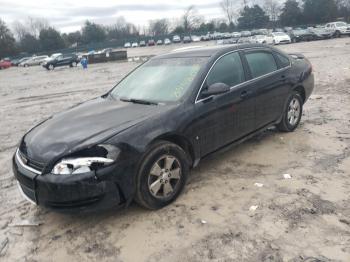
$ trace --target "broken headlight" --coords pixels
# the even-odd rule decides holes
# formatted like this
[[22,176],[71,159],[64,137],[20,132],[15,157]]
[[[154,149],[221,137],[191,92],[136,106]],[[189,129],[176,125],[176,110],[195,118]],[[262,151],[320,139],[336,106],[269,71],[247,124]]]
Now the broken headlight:
[[98,146],[88,149],[81,151],[77,154],[63,159],[56,164],[52,170],[51,174],[60,175],[66,175],[87,173],[112,164],[116,161],[120,151],[119,149],[113,146],[109,145],[98,145]]

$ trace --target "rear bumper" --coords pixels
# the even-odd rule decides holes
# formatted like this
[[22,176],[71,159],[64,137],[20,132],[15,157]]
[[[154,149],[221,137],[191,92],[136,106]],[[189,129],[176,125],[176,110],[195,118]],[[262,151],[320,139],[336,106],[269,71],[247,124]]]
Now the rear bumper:
[[[95,172],[89,172],[89,173],[67,176],[48,174],[43,175],[35,173],[25,168],[17,158],[15,153],[13,160],[13,171],[18,183],[20,191],[31,203],[42,206],[62,212],[81,212],[86,211],[88,212],[124,206],[125,202],[120,191],[117,183],[109,179],[103,180],[97,177]],[[112,168],[105,168],[101,174],[104,178],[115,174]]]

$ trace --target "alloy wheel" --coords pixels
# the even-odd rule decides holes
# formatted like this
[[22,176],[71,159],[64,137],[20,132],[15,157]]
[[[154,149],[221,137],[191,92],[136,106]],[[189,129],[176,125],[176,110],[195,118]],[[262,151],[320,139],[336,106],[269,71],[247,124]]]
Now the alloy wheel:
[[149,191],[153,197],[160,199],[166,199],[173,196],[177,191],[178,186],[179,188],[181,177],[181,165],[179,160],[175,156],[169,155],[164,155],[158,159],[153,165],[150,171],[148,178],[148,185]]
[[289,124],[294,127],[298,122],[300,118],[301,110],[301,106],[299,100],[295,98],[293,98],[290,103],[288,109],[288,113],[287,117],[288,121]]

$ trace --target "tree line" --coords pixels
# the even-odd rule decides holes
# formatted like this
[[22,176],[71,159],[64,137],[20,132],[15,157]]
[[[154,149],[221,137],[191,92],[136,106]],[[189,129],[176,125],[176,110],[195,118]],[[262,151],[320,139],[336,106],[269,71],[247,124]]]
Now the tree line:
[[31,54],[44,51],[49,52],[74,46],[87,44],[146,36],[156,37],[171,34],[189,34],[204,33],[216,31],[224,32],[228,31],[278,27],[283,26],[312,25],[325,23],[340,18],[346,21],[350,20],[350,0],[287,0],[282,4],[277,0],[265,0],[260,4],[251,4],[249,0],[241,0],[240,6],[237,6],[237,0],[221,0],[220,5],[224,18],[207,21],[199,13],[195,6],[190,6],[185,9],[181,18],[172,20],[166,18],[162,19],[150,20],[148,26],[141,28],[127,21],[122,17],[118,17],[113,25],[105,26],[87,20],[81,30],[69,33],[61,33],[49,24],[46,19],[28,17],[26,21],[22,22],[17,21],[12,24],[12,31],[0,18],[0,57],[12,56],[23,52]]

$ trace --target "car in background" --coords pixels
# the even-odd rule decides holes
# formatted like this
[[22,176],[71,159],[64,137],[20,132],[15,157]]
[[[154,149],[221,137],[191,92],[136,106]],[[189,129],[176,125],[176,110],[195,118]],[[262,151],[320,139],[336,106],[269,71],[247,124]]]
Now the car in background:
[[12,64],[10,60],[8,59],[2,59],[4,60],[0,60],[0,70],[5,69],[6,69],[12,66]]
[[263,28],[264,29],[258,29],[258,33],[259,31],[258,35],[269,35],[270,33],[271,32],[267,29]]
[[305,41],[310,41],[315,40],[316,37],[312,31],[304,29],[300,29],[302,30],[293,30],[289,32],[289,37],[290,35],[291,40],[293,43]]
[[237,44],[247,44],[252,43],[252,41],[251,37],[241,37],[237,42]]
[[48,70],[53,70],[54,68],[63,66],[76,67],[80,61],[80,60],[76,54],[64,54],[46,62],[46,63],[42,66]]
[[124,48],[131,48],[131,43],[130,42],[126,42],[124,45]]
[[336,37],[341,37],[342,35],[346,35],[350,36],[350,25],[344,22],[330,22],[332,23],[327,23],[325,26],[325,28],[333,31],[333,35]]
[[240,38],[241,37],[241,33],[239,32],[234,32],[230,35],[234,38]]
[[237,40],[233,38],[229,38],[231,39],[220,39],[216,41],[216,44],[219,45],[223,45],[236,44],[237,42]]
[[194,42],[200,42],[201,41],[200,37],[196,36],[197,35],[192,35],[191,37],[191,41]]
[[164,44],[166,45],[170,45],[171,44],[171,40],[169,38],[165,38],[167,39],[164,39]]
[[273,44],[273,40],[274,40],[273,36],[270,34],[268,35],[255,35],[251,37],[251,41],[252,43],[265,44]]
[[138,47],[138,43],[137,42],[133,42],[132,44],[132,48],[134,48]]
[[208,35],[201,35],[200,40],[203,41],[210,41],[210,36]]
[[192,41],[190,36],[184,36],[183,39],[183,43],[191,43],[191,41]]
[[15,61],[14,66],[21,66],[21,64],[28,60],[32,58],[33,57],[23,57],[25,58],[21,58],[19,61]]
[[176,35],[174,36],[173,37],[172,42],[175,43],[181,43],[181,37],[177,35]]
[[156,44],[159,45],[163,45],[163,41],[159,39],[160,40],[157,40]]
[[[272,47],[254,44],[248,45],[195,49],[173,52],[151,59],[123,78],[113,89],[108,92],[56,114],[32,128],[21,139],[12,159],[12,168],[21,193],[35,204],[62,212],[76,211],[80,212],[101,210],[101,208],[126,207],[134,201],[148,209],[155,210],[170,204],[180,195],[184,188],[191,169],[195,167],[209,155],[221,149],[227,149],[259,134],[274,125],[280,131],[293,133],[298,127],[303,115],[303,107],[314,90],[314,78],[310,62],[301,55],[294,57]],[[194,197],[201,197],[195,192],[186,192]],[[270,138],[279,141],[278,135]],[[288,150],[289,145],[285,144],[283,149]],[[291,141],[294,135],[288,135]]]
[[288,33],[293,30],[293,27],[285,27],[283,28],[284,32]]
[[314,39],[317,40],[329,39],[333,37],[334,34],[333,31],[325,28],[313,28],[308,30],[314,35]]
[[291,40],[290,36],[283,32],[275,32],[273,33],[272,34],[273,40],[273,44],[277,45],[280,44],[287,44],[291,43]]
[[20,66],[26,67],[31,66],[41,65],[41,64],[45,63],[45,62],[48,57],[49,56],[45,55],[43,56],[36,56],[29,59],[21,63]]
[[241,37],[249,37],[253,34],[249,31],[242,31],[241,33]]
[[156,44],[154,40],[153,39],[149,39],[151,40],[148,40],[148,46],[155,46]]
[[140,40],[139,46],[141,47],[145,47],[146,45],[146,41],[142,40],[141,42]]

